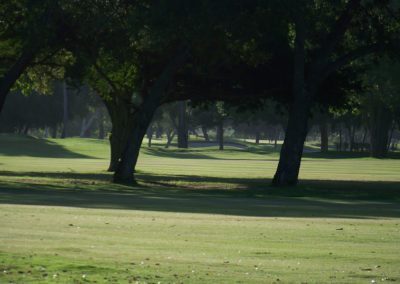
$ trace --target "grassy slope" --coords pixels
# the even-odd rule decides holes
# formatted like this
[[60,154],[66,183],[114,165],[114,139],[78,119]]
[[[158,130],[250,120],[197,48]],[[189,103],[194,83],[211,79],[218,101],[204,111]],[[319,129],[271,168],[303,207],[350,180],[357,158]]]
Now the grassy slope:
[[267,147],[255,147],[248,152],[229,149],[222,153],[211,148],[184,151],[159,149],[143,149],[138,166],[140,185],[135,189],[109,184],[110,175],[103,170],[107,167],[108,148],[106,142],[76,139],[58,140],[37,140],[6,136],[0,137],[0,282],[46,282],[71,283],[75,282],[160,283],[319,283],[323,282],[352,283],[369,283],[373,281],[400,281],[400,248],[398,244],[400,240],[400,159],[377,160],[364,157],[337,159],[334,155],[326,157],[310,154],[303,162],[302,178],[307,179],[298,189],[273,189],[267,184],[277,164],[277,155]]

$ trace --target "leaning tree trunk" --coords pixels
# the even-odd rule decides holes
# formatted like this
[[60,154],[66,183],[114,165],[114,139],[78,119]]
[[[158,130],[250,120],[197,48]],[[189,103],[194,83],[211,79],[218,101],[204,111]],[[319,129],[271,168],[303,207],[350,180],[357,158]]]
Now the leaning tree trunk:
[[372,112],[371,123],[370,135],[371,145],[371,156],[377,158],[383,158],[387,156],[388,150],[387,146],[389,138],[389,131],[391,127],[392,118],[390,110],[389,110],[382,106],[377,105]]
[[295,100],[290,112],[289,113],[289,118],[284,141],[281,149],[278,167],[273,179],[273,184],[279,186],[291,186],[297,184],[304,144],[307,135],[308,121],[310,108],[310,104],[305,96],[301,99]]
[[188,148],[188,126],[186,110],[186,101],[182,101],[178,103],[178,127],[177,131],[178,135],[178,148]]
[[115,172],[114,175],[114,182],[119,183],[135,183],[134,171],[135,169],[142,141],[148,127],[157,108],[160,104],[176,72],[184,63],[188,57],[188,52],[179,52],[168,64],[150,89],[147,91],[145,96],[141,96],[143,100],[142,104],[134,109],[130,109],[130,113],[132,113],[132,117],[129,118],[128,125],[129,133],[122,153]]
[[137,110],[134,116],[130,118],[130,121],[128,125],[130,132],[129,132],[125,147],[121,155],[121,159],[118,163],[117,168],[114,175],[114,182],[119,183],[135,183],[134,171],[138,158],[141,145],[147,129],[150,124],[155,111],[158,105],[151,105],[138,110]]
[[307,135],[308,121],[311,104],[310,98],[312,94],[309,88],[308,93],[305,88],[305,51],[304,47],[305,39],[305,30],[304,19],[300,18],[296,24],[296,33],[294,57],[293,95],[293,99],[289,115],[285,138],[281,149],[278,167],[273,179],[272,184],[278,186],[292,186],[297,184],[304,144]]

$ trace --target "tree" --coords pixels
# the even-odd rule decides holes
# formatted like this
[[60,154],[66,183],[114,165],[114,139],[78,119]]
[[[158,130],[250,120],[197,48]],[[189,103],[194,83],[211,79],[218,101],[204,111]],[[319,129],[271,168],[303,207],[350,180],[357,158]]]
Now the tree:
[[70,26],[66,25],[65,21],[68,17],[64,9],[66,5],[62,6],[61,1],[46,0],[42,1],[29,1],[14,0],[10,1],[3,1],[0,5],[0,93],[0,111],[1,113],[7,95],[15,83],[28,68],[38,68],[55,64],[51,60],[61,51],[65,45],[74,34],[72,21]]
[[377,65],[371,67],[364,77],[364,82],[366,85],[366,93],[360,96],[361,110],[364,114],[369,128],[371,147],[371,157],[382,158],[387,157],[390,141],[390,131],[395,122],[395,118],[398,111],[398,106],[400,103],[400,64],[384,57]]
[[290,2],[290,17],[292,21],[294,38],[293,49],[293,72],[292,99],[285,139],[281,152],[279,163],[272,184],[281,186],[288,185],[295,185],[298,181],[298,177],[305,139],[308,127],[307,123],[311,107],[317,94],[321,94],[321,86],[333,73],[338,72],[345,67],[351,68],[350,63],[354,63],[358,59],[387,50],[398,39],[399,33],[398,16],[399,10],[387,1],[373,1],[363,2],[359,0],[351,0],[347,2],[337,2],[321,1],[317,3],[302,1]]

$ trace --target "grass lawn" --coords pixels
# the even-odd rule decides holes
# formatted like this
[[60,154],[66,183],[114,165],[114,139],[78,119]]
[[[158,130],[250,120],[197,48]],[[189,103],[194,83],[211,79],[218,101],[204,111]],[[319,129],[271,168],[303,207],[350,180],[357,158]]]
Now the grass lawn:
[[222,152],[213,147],[197,148],[187,150],[165,149],[161,147],[143,148],[138,165],[138,186],[134,188],[109,183],[111,175],[106,172],[109,151],[107,142],[88,139],[45,140],[0,134],[0,283],[361,283],[400,282],[400,160],[396,156],[383,160],[372,159],[362,154],[307,153],[302,165],[302,183],[296,188],[270,188],[269,183],[277,164],[278,155],[269,145],[251,146],[246,150],[229,147]]

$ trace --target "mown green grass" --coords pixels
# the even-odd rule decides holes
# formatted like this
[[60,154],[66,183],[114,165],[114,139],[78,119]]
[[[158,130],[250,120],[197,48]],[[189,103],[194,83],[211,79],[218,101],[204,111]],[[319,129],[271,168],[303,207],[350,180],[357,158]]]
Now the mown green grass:
[[277,163],[278,155],[269,145],[251,146],[246,151],[233,148],[220,152],[213,147],[182,150],[144,147],[139,160],[137,176],[140,184],[134,188],[109,183],[111,176],[106,170],[109,152],[107,142],[89,139],[41,140],[0,134],[0,283],[270,283],[343,283],[400,282],[400,160],[395,158],[379,160],[360,155],[347,155],[308,153],[304,159],[301,176],[303,180],[299,187],[278,189],[269,185]]

